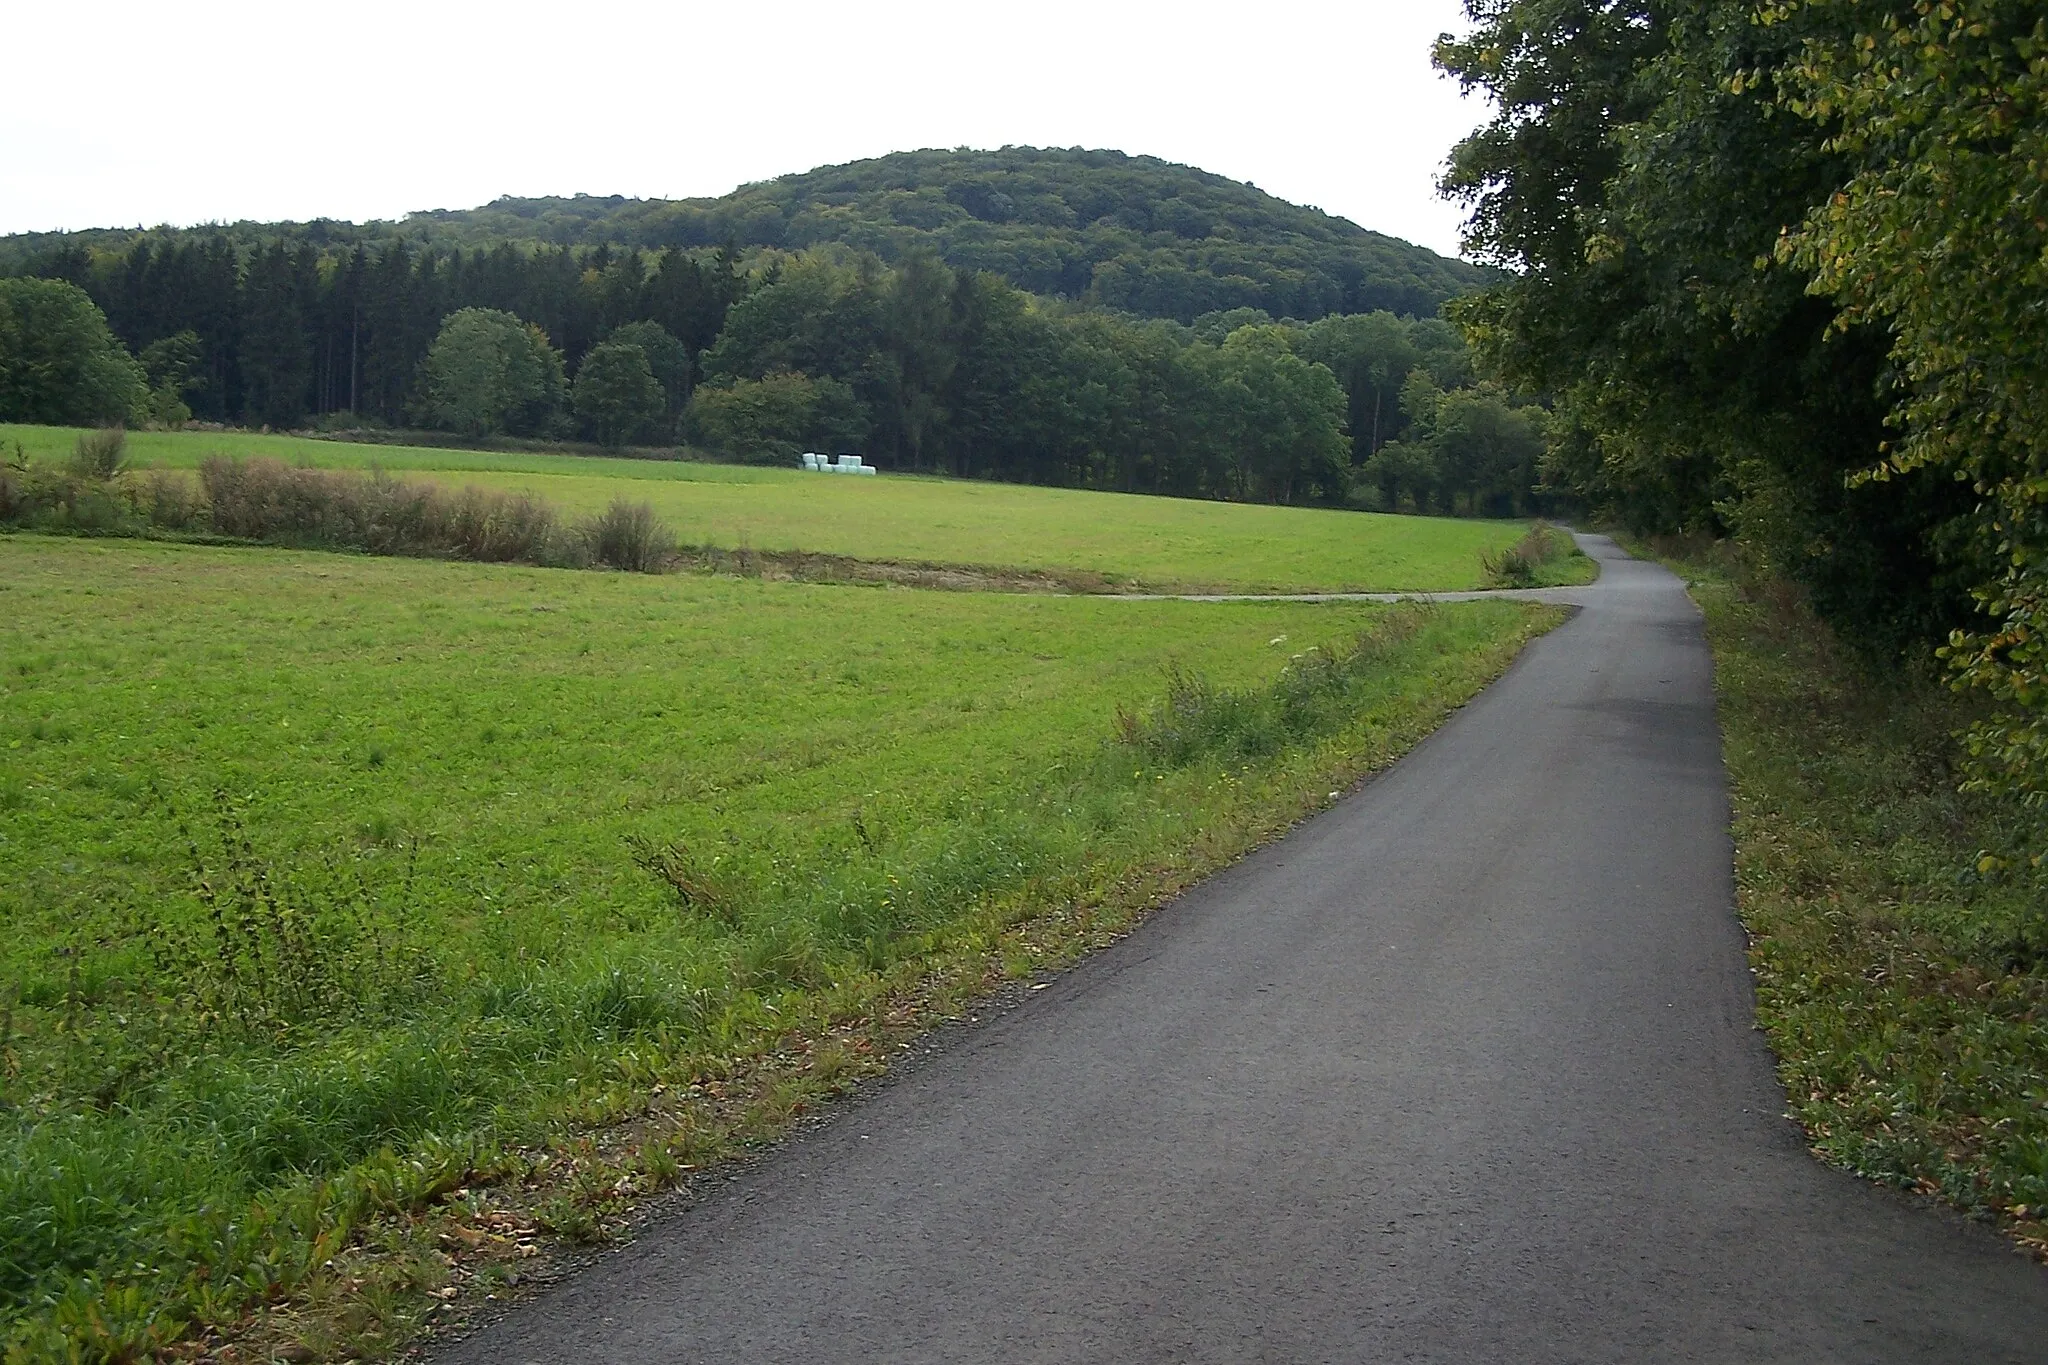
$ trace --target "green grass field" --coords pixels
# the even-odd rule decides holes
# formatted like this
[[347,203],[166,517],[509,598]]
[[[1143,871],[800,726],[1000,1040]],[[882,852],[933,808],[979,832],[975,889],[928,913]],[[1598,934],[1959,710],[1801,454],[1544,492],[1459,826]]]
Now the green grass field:
[[[541,1226],[582,1236],[621,1188],[658,1188],[725,1120],[659,1106],[798,1050],[828,1089],[849,1027],[888,1018],[947,981],[1027,971],[1235,855],[1423,736],[1556,615],[1505,601],[1437,608],[1148,602],[631,575],[18,534],[0,541],[0,1290],[23,1349],[147,1350],[192,1328],[253,1332],[252,1302],[325,1303],[296,1321],[324,1356],[384,1351],[414,1329],[447,1267],[403,1232],[442,1192],[640,1114],[630,1179],[552,1185],[528,1171]],[[1157,711],[1169,662],[1221,688],[1200,715]],[[1370,637],[1340,669],[1315,649]]]
[[[764,550],[796,550],[866,559],[1096,573],[1149,588],[1235,591],[1458,590],[1485,586],[1479,558],[1516,542],[1524,524],[1199,501],[903,476],[861,478],[716,464],[347,444],[281,434],[137,432],[128,441],[138,465],[191,469],[209,454],[275,458],[333,468],[379,467],[448,483],[535,493],[568,513],[593,513],[620,496],[651,503],[687,543]],[[64,428],[0,426],[0,451],[20,446],[34,460],[67,456],[78,433]]]

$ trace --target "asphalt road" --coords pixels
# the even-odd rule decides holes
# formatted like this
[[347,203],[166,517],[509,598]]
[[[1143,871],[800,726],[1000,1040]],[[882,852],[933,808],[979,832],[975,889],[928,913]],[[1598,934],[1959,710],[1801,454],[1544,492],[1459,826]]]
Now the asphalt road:
[[1562,594],[1585,608],[1395,770],[1164,910],[1132,937],[1095,957],[649,1230],[639,1241],[444,1354],[449,1362],[1309,1362],[2048,1362],[2048,1277],[1988,1231],[1821,1167],[1802,1149],[1758,1032],[1732,897],[1727,809],[1707,654],[1696,612],[1673,576],[1585,537],[1605,566],[1600,584]]

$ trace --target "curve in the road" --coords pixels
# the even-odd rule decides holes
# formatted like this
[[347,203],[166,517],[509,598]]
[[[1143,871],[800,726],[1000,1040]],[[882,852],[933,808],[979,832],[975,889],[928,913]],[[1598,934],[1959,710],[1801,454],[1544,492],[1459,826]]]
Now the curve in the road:
[[1727,805],[1707,653],[1697,613],[1676,578],[1587,536],[1606,573],[1597,585],[1562,591],[1585,608],[1398,767],[919,1067],[650,1229],[638,1243],[446,1352],[449,1362],[695,1361],[2030,1362],[2048,1361],[2048,1278],[1989,1231],[1824,1168],[1803,1150],[1758,1032],[1733,903]]

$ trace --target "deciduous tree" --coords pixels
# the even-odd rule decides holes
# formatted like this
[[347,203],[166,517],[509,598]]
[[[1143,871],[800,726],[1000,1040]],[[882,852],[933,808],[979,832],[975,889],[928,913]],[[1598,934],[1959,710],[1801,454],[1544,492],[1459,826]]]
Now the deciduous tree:
[[447,316],[421,366],[416,413],[430,425],[474,436],[507,433],[527,435],[545,432],[559,412],[566,387],[562,358],[538,327],[502,310],[467,308]]
[[611,342],[636,346],[641,350],[655,378],[662,388],[665,414],[671,426],[688,402],[693,381],[692,356],[685,344],[657,321],[639,320],[615,329],[606,339]]
[[614,341],[601,344],[587,353],[577,371],[573,391],[575,411],[601,444],[614,450],[656,428],[664,412],[664,394],[640,346]]
[[75,425],[141,420],[148,393],[144,370],[111,333],[104,315],[82,288],[59,279],[0,279],[0,420]]
[[862,446],[867,432],[867,419],[850,387],[840,381],[785,371],[754,379],[734,379],[700,386],[693,396],[684,424],[694,442],[738,456],[782,460],[808,449],[832,455]]
[[1783,240],[1778,256],[1812,275],[1812,289],[1838,302],[1844,324],[1885,327],[1904,386],[1893,420],[1899,435],[1869,475],[1884,482],[1931,473],[1965,480],[1979,497],[1978,544],[1995,573],[1974,594],[1992,624],[1954,632],[1947,651],[1964,678],[1996,695],[2010,710],[1971,734],[1979,783],[2019,791],[2031,804],[2048,804],[2048,18],[2038,4],[2007,0],[1918,0],[1906,5],[1830,0],[1793,0],[1766,8],[1765,20],[1803,34],[1801,46],[1780,76],[1784,99],[1855,171]]

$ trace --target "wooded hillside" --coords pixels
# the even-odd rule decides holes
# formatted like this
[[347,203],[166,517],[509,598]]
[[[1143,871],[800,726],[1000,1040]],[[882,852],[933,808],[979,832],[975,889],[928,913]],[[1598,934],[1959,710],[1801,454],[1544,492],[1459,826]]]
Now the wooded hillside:
[[[1310,321],[1327,314],[1375,311],[1431,316],[1445,300],[1485,282],[1489,272],[1208,172],[1113,151],[1009,148],[998,151],[912,151],[747,185],[718,199],[636,200],[613,196],[499,200],[480,208],[417,213],[398,223],[237,224],[216,230],[243,249],[284,237],[324,250],[403,240],[422,247],[479,247],[509,241],[563,246],[804,248],[837,242],[894,262],[917,248],[930,249],[955,268],[991,272],[1027,291],[1187,322],[1206,312],[1245,307]],[[187,236],[167,231],[98,230],[0,238],[0,274],[61,250],[127,251],[137,239]]]

